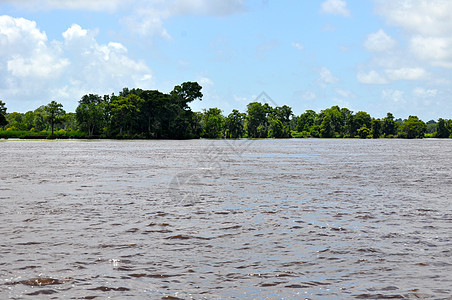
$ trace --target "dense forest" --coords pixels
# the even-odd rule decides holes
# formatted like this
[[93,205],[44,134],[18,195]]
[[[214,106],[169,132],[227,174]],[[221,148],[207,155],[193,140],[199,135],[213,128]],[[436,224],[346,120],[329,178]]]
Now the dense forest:
[[80,99],[75,113],[66,113],[61,103],[53,101],[46,105],[25,113],[12,112],[8,114],[4,102],[0,101],[0,138],[131,138],[150,139],[241,138],[394,138],[420,138],[427,137],[448,138],[452,137],[452,120],[432,120],[425,123],[416,116],[409,116],[406,120],[396,119],[390,112],[382,119],[374,118],[364,111],[354,112],[348,109],[335,106],[316,112],[310,109],[298,116],[294,115],[292,108],[286,105],[273,107],[267,103],[254,102],[248,103],[246,113],[234,109],[227,117],[219,108],[211,108],[198,112],[193,112],[188,104],[194,101],[203,99],[202,88],[197,82],[183,82],[167,94],[156,90],[129,89],[125,88],[118,94],[100,96],[95,94],[85,95]]

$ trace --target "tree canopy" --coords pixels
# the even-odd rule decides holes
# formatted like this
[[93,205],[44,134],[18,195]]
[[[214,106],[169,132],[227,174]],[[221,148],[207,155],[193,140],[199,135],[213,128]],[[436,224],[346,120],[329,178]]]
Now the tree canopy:
[[17,131],[31,133],[44,133],[50,130],[52,137],[57,129],[60,136],[66,132],[77,132],[76,136],[91,138],[138,138],[177,139],[200,138],[280,138],[301,137],[324,138],[420,138],[427,137],[448,138],[452,136],[452,120],[442,119],[425,123],[416,116],[409,116],[406,120],[396,119],[390,111],[381,119],[371,117],[367,112],[359,111],[355,113],[347,108],[342,108],[336,105],[318,112],[307,110],[299,115],[294,115],[292,108],[286,105],[273,107],[269,104],[254,101],[248,104],[245,113],[235,109],[226,116],[222,110],[214,107],[198,112],[193,112],[189,105],[194,101],[201,101],[203,97],[202,88],[197,82],[183,82],[168,93],[163,93],[157,90],[148,90],[123,88],[118,94],[105,95],[89,94],[82,96],[74,113],[66,113],[60,103],[53,101],[46,105],[25,113],[6,113],[5,103],[0,100],[0,131]]

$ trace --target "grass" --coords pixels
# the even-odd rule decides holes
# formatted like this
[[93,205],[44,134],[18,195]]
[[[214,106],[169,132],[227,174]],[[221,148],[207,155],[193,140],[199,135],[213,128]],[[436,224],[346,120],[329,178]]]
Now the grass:
[[11,138],[28,139],[50,139],[54,138],[59,139],[80,139],[87,138],[87,133],[79,131],[67,131],[63,130],[55,131],[53,136],[51,135],[51,131],[42,131],[38,132],[30,131],[8,130],[0,130],[0,138],[7,139]]

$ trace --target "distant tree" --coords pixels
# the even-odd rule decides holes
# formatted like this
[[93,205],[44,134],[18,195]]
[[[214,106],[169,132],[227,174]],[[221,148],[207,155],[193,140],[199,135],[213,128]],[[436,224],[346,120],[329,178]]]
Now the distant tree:
[[304,131],[309,132],[311,127],[315,124],[315,121],[317,117],[317,113],[315,111],[311,110],[306,110],[305,113],[301,114],[297,120],[296,131],[300,132]]
[[222,115],[222,111],[217,108],[211,108],[204,111],[202,118],[202,137],[207,138],[219,138],[223,137],[225,121],[225,117]]
[[358,111],[354,116],[354,125],[356,129],[360,129],[364,127],[368,129],[371,128],[371,123],[372,119],[370,115],[367,113],[362,111]]
[[270,118],[268,122],[269,125],[268,130],[267,137],[272,138],[283,138],[287,137],[287,130],[282,121],[278,119],[274,119]]
[[373,138],[380,138],[381,134],[382,126],[382,121],[379,119],[373,119],[371,122],[371,133]]
[[401,124],[399,131],[399,137],[411,139],[416,138],[423,138],[427,128],[427,125],[416,116],[408,116],[410,117]]
[[445,120],[441,118],[438,121],[436,130],[436,134],[435,136],[439,138],[448,138],[451,134],[450,128],[448,128],[446,120]]
[[10,129],[19,130],[25,130],[23,120],[23,114],[16,112],[11,112],[6,115],[7,122]]
[[263,138],[267,137],[268,129],[268,120],[267,116],[271,113],[272,109],[267,103],[263,104],[259,102],[251,102],[247,106],[246,130],[249,137],[254,138]]
[[382,133],[383,133],[385,137],[391,136],[395,136],[397,134],[398,124],[394,119],[394,117],[392,113],[388,112],[386,117],[383,120],[382,129]]
[[59,123],[63,120],[62,117],[64,116],[65,112],[63,109],[63,105],[55,101],[51,101],[48,105],[44,107],[45,112],[46,110],[47,116],[47,120],[50,124],[51,128],[51,134],[53,137],[54,133],[54,130],[55,124]]
[[365,139],[369,137],[370,137],[371,130],[367,128],[367,127],[365,124],[357,130],[358,135],[361,139]]
[[333,137],[333,132],[334,134],[331,124],[331,118],[329,114],[327,114],[324,116],[319,128],[320,130],[320,137],[325,138],[329,138]]
[[89,137],[91,137],[95,134],[99,134],[101,130],[106,124],[106,111],[108,106],[108,102],[100,96],[98,95],[89,94],[82,97],[76,110],[76,120],[78,124],[82,130],[88,132]]
[[48,129],[47,114],[45,110],[45,106],[41,106],[39,107],[33,111],[34,115],[34,125],[35,131],[42,131]]
[[35,113],[32,111],[28,111],[24,114],[23,118],[23,122],[25,129],[26,130],[30,130],[34,128],[35,120]]
[[138,119],[139,114],[140,110],[139,109],[143,100],[138,96],[134,94],[130,94],[126,96],[113,97],[110,103],[111,115],[113,129],[114,130],[118,128],[119,130],[119,136],[122,136],[125,131],[128,136],[132,133],[132,130]]
[[202,87],[196,82],[185,82],[180,85],[175,86],[172,92],[171,91],[171,95],[176,96],[177,102],[180,106],[182,108],[185,110],[190,109],[188,105],[188,103],[189,103],[195,100],[202,100],[203,95],[201,91]]
[[235,139],[243,137],[244,131],[244,124],[245,122],[246,114],[242,113],[241,114],[238,110],[234,109],[227,117],[225,120],[225,123],[226,137]]
[[6,105],[5,103],[0,100],[0,127],[4,128],[3,127],[8,124],[8,122],[6,118],[6,113],[7,109],[5,105]]

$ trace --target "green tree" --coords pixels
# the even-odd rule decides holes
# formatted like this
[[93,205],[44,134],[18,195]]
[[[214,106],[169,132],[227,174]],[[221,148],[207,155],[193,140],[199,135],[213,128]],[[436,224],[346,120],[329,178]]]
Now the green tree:
[[6,117],[8,125],[8,127],[14,130],[25,130],[23,120],[23,114],[17,112],[7,113]]
[[359,136],[361,139],[365,139],[369,137],[370,137],[371,130],[366,127],[368,126],[364,125],[358,129],[357,132]]
[[287,130],[282,121],[278,119],[274,119],[270,118],[268,122],[269,126],[268,130],[267,137],[272,138],[283,138],[287,137]]
[[5,105],[6,105],[5,103],[0,100],[0,127],[2,127],[2,128],[8,124],[8,122],[6,118],[6,113],[7,109]]
[[371,133],[373,138],[380,138],[381,134],[382,126],[382,121],[379,119],[373,119],[371,122]]
[[139,109],[140,106],[143,101],[141,98],[134,94],[130,94],[126,96],[113,97],[110,104],[112,124],[113,128],[111,129],[116,132],[119,127],[119,136],[122,136],[124,131],[130,137],[132,130],[138,119]]
[[302,114],[300,115],[297,121],[296,130],[296,131],[300,132],[304,131],[309,132],[311,128],[315,123],[316,117],[317,119],[317,114],[315,111],[311,110],[307,110]]
[[34,115],[34,125],[35,131],[40,131],[47,130],[48,126],[47,118],[47,114],[45,110],[45,106],[41,106],[39,107],[33,111]]
[[440,118],[437,123],[436,134],[434,135],[438,138],[446,138],[450,137],[451,133],[451,129],[447,121],[441,118]]
[[371,123],[372,119],[370,115],[367,113],[362,111],[358,111],[354,116],[353,125],[356,130],[361,129],[359,128],[366,127],[367,129],[371,128]]
[[244,126],[246,115],[247,114],[241,113],[238,110],[234,109],[228,116],[225,121],[226,137],[235,139],[243,137],[244,131]]
[[388,112],[386,117],[383,120],[382,129],[382,133],[383,133],[385,137],[391,136],[395,136],[397,134],[398,124],[395,122],[394,117],[392,113]]
[[325,138],[329,138],[333,137],[333,132],[334,134],[331,124],[331,118],[329,114],[327,114],[324,116],[319,128],[320,132],[320,137]]
[[408,116],[410,117],[401,124],[399,131],[399,137],[411,139],[416,138],[423,138],[425,133],[427,129],[427,125],[416,116]]
[[23,116],[23,123],[26,131],[27,129],[28,131],[34,128],[35,120],[35,113],[32,111],[27,111]]
[[60,103],[55,102],[57,101],[51,101],[48,105],[44,107],[45,112],[46,110],[47,116],[47,120],[50,124],[51,128],[51,133],[52,137],[54,134],[54,130],[55,124],[59,123],[63,120],[62,117],[64,116],[65,112],[63,109],[63,105]]
[[89,94],[82,97],[76,110],[76,120],[81,129],[82,130],[88,132],[88,136],[91,137],[96,134],[100,134],[102,128],[106,126],[106,111],[108,106],[108,102],[100,96],[98,95]]
[[263,104],[259,102],[251,102],[247,106],[246,130],[249,137],[254,138],[263,138],[267,137],[268,131],[268,121],[267,116],[271,113],[272,109],[267,103]]
[[202,119],[202,126],[203,130],[202,133],[202,137],[207,138],[219,138],[223,137],[225,121],[225,117],[222,115],[222,111],[217,108],[211,108],[204,111]]
[[177,102],[180,106],[182,109],[186,110],[190,109],[188,105],[188,103],[189,103],[195,100],[199,100],[201,101],[203,96],[202,91],[201,93],[202,87],[196,82],[185,82],[180,85],[175,86],[172,92],[171,91],[171,95],[176,96]]

